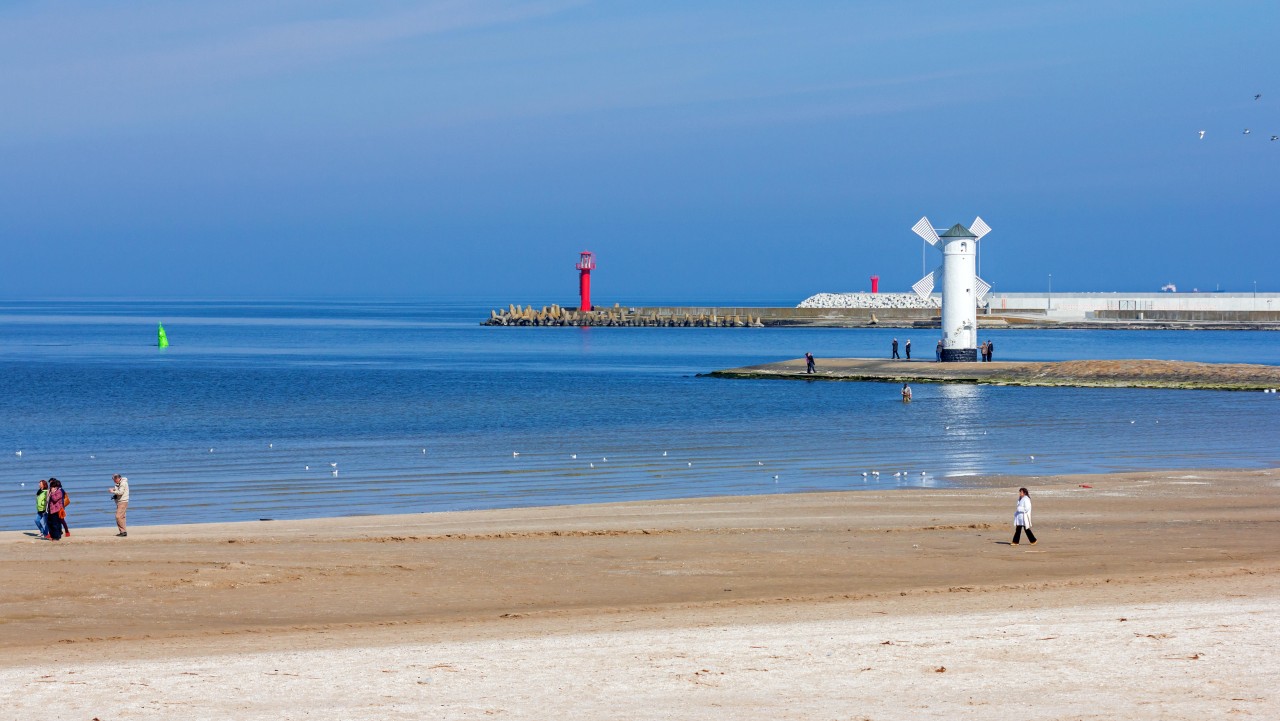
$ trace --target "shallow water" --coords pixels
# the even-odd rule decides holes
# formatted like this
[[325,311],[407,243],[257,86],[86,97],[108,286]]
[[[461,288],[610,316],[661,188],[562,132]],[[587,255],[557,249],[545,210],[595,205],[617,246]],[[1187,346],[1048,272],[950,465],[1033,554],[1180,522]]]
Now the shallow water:
[[[725,380],[694,377],[698,372],[815,354],[817,358],[886,355],[891,338],[910,338],[930,357],[932,332],[874,329],[485,328],[477,324],[496,303],[64,302],[0,303],[0,529],[28,528],[35,480],[54,475],[72,492],[71,527],[111,525],[110,474],[124,472],[132,485],[131,522],[137,524],[448,510],[677,497],[962,483],[968,476],[1003,473],[1040,474],[1169,468],[1263,467],[1276,464],[1280,394],[1124,389],[1017,388],[915,384],[915,402],[904,407],[894,384]],[[1280,364],[1280,333],[1247,331],[1003,331],[990,331],[999,360],[1142,358]],[[162,351],[154,346],[156,320],[164,321],[172,346]]]

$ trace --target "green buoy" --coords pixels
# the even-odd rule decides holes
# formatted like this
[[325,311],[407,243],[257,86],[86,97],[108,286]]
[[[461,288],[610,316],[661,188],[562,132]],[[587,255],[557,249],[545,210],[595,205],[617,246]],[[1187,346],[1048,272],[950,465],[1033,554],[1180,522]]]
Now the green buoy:
[[169,344],[165,330],[162,323],[158,323],[158,348],[165,348],[169,346]]

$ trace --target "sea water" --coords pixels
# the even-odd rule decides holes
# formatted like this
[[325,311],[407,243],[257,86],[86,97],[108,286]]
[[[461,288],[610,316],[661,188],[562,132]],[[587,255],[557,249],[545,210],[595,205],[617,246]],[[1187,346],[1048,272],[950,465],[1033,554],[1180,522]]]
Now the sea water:
[[[0,529],[32,529],[36,480],[56,475],[71,491],[70,527],[111,525],[110,476],[119,471],[131,479],[130,524],[341,516],[742,494],[960,485],[979,475],[1039,475],[1170,468],[1249,468],[1274,466],[1280,456],[1280,394],[1136,389],[1024,388],[916,383],[913,404],[903,405],[896,384],[731,380],[697,377],[707,371],[816,354],[820,368],[825,357],[887,357],[891,340],[912,338],[918,359],[931,360],[937,331],[893,329],[504,328],[479,326],[493,302],[235,302],[47,301],[0,304]],[[998,360],[1141,358],[1280,364],[1280,333],[1260,331],[983,330]],[[156,348],[156,323],[163,321],[172,346]]]

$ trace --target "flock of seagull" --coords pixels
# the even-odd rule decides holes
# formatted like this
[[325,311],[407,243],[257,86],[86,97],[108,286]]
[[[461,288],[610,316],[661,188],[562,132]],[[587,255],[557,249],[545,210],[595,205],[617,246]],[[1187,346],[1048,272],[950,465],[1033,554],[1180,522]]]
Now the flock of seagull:
[[[861,471],[861,478],[878,478],[882,475],[879,470]],[[339,475],[339,464],[335,462],[329,462],[330,472],[334,477]],[[912,474],[907,471],[898,471],[893,473],[893,478],[909,478]],[[23,450],[16,450],[13,455],[19,459],[23,457]],[[578,460],[579,456],[576,452],[568,455],[569,460]],[[521,455],[520,451],[511,451],[511,457],[518,459]],[[1028,455],[1028,461],[1036,462],[1036,455]],[[606,464],[609,460],[607,456],[602,456],[600,462]],[[592,469],[596,468],[595,462],[588,462],[588,467]],[[928,477],[928,471],[920,471],[919,476]],[[427,448],[421,448],[421,454],[425,455],[429,454]],[[780,480],[780,475],[776,474],[771,477],[776,482]],[[1276,393],[1278,389],[1267,389],[1263,392]],[[766,465],[764,461],[757,461],[757,466],[762,467]],[[685,466],[690,468],[694,465],[692,461],[687,461]],[[662,451],[661,457],[668,457],[668,451]],[[266,448],[273,449],[274,443],[268,443]],[[311,471],[310,465],[304,465],[304,470]],[[214,453],[215,449],[211,447],[207,452]],[[1129,420],[1129,424],[1136,424],[1136,420]],[[946,426],[945,430],[951,430],[951,426]],[[97,458],[91,454],[90,459]],[[983,435],[988,434],[984,430]],[[1159,423],[1158,419],[1155,423]]]
[[[1252,129],[1246,126],[1243,130],[1242,134],[1246,136],[1252,135]],[[1198,136],[1200,140],[1204,139],[1207,131],[1203,129],[1198,131]],[[1280,140],[1280,135],[1273,134],[1269,136],[1270,141],[1275,141]],[[1262,97],[1262,93],[1256,93],[1253,98],[1255,102],[1260,101]]]

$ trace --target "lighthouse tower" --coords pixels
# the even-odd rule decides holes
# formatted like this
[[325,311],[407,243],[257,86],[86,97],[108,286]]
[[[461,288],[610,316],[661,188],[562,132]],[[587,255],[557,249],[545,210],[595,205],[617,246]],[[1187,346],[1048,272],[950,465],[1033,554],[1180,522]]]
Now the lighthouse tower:
[[977,306],[982,303],[992,286],[977,276],[975,268],[978,242],[991,230],[981,218],[976,218],[969,228],[957,224],[939,234],[926,217],[922,219],[911,229],[929,244],[942,250],[943,264],[913,285],[913,289],[923,300],[928,298],[939,281],[942,287],[941,327],[943,346],[942,362],[977,362]]
[[592,252],[588,251],[582,251],[576,267],[579,271],[580,304],[579,309],[582,312],[588,312],[592,310],[590,295],[590,273],[595,267],[595,260]]

